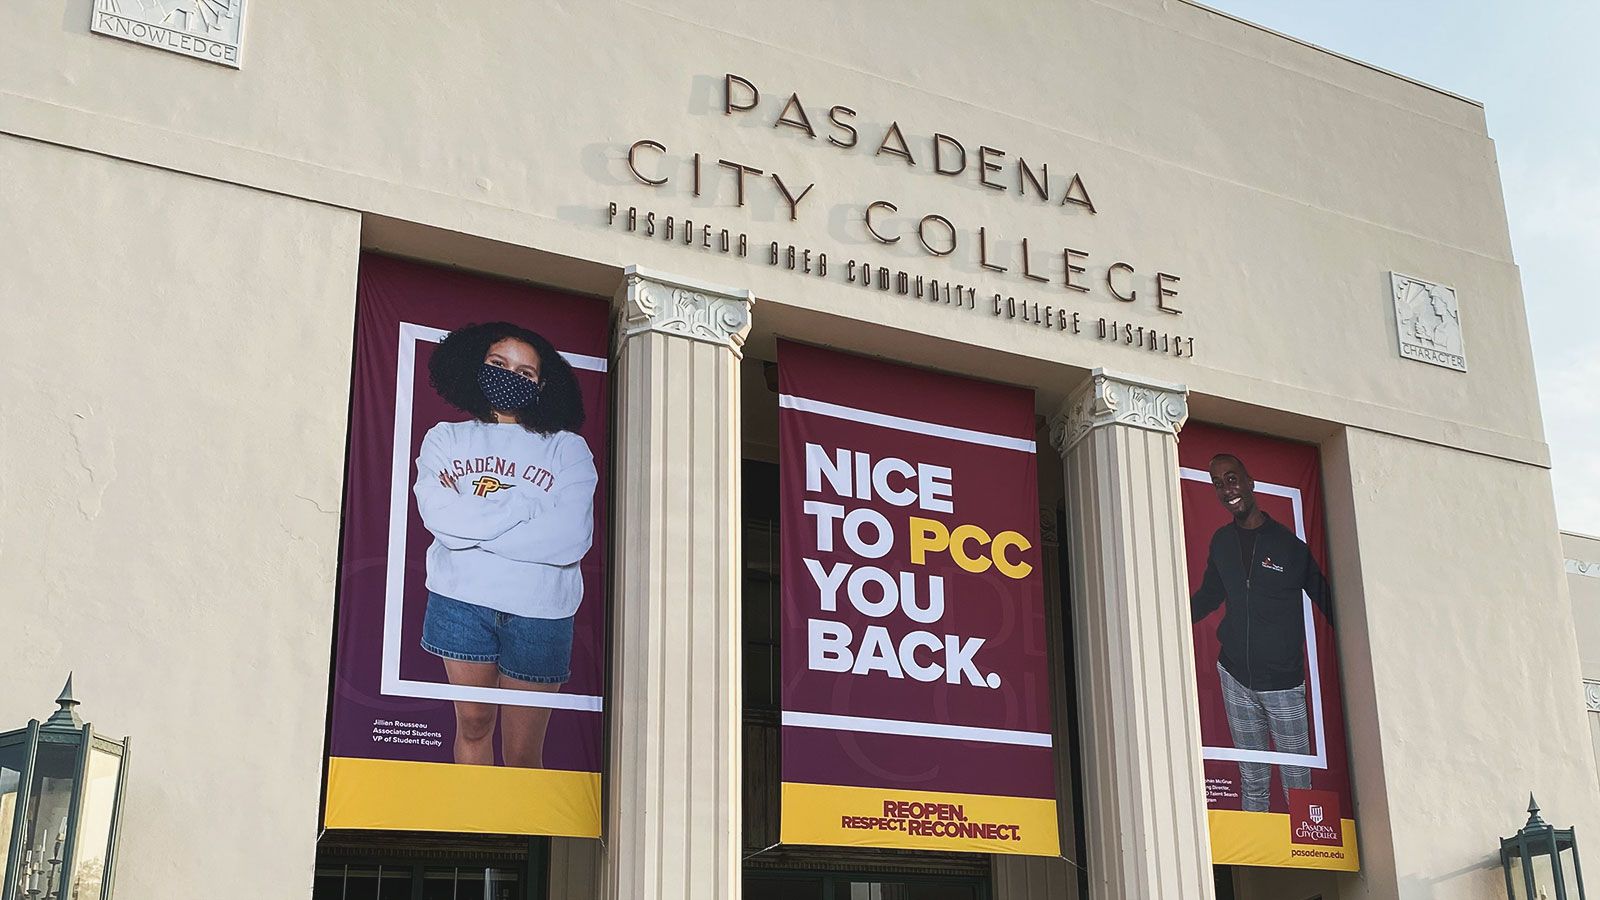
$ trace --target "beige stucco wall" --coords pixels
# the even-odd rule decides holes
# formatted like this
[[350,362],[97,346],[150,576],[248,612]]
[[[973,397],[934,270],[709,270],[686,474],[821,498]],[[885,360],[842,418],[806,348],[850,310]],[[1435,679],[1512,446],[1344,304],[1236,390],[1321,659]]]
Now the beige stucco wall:
[[348,381],[358,219],[351,213],[76,152],[0,136],[0,310],[0,572],[0,625],[8,644],[0,677],[0,723],[9,728],[47,715],[70,668],[85,718],[107,734],[131,736],[131,775],[116,888],[123,899],[307,897],[317,825],[347,400],[338,386]]
[[1600,797],[1583,705],[1576,637],[1556,543],[1555,515],[1546,470],[1351,428],[1324,446],[1332,568],[1363,866],[1361,876],[1342,885],[1340,896],[1429,900],[1499,897],[1505,889],[1497,858],[1498,839],[1522,824],[1528,792],[1538,795],[1548,820],[1594,834],[1600,827]]
[[[1560,537],[1563,560],[1577,562],[1578,566],[1566,563],[1567,583],[1571,597],[1578,641],[1583,678],[1600,680],[1600,576],[1600,538],[1564,531]],[[1584,574],[1574,568],[1586,568],[1594,574]]]
[[[1600,683],[1600,537],[1564,532],[1560,537],[1578,642],[1583,679]],[[1600,761],[1600,712],[1589,712],[1588,717],[1598,763]]]
[[[781,15],[759,0],[608,0],[562,5],[502,3],[397,9],[379,0],[258,2],[249,9],[244,69],[233,71],[87,33],[90,0],[72,0],[59,7],[9,3],[0,9],[0,129],[616,266],[636,263],[753,289],[764,302],[899,326],[964,346],[1005,348],[994,375],[1044,388],[1041,410],[1059,404],[1058,363],[1131,369],[1217,396],[1534,461],[1545,460],[1517,271],[1512,265],[1494,155],[1479,107],[1182,3],[1136,0],[974,6],[960,1],[821,4]],[[1080,311],[1195,336],[1195,362],[862,290],[837,274],[852,255]],[[1463,299],[1471,372],[1463,375],[1399,359],[1386,295],[1389,269],[1454,284]],[[657,210],[829,253],[831,276],[822,280],[606,228],[609,201]],[[1084,295],[1019,277],[1015,245],[1023,235],[1054,277],[1063,245],[1087,251],[1092,284],[1118,259],[1136,266],[1140,300],[1123,305],[1101,288]],[[921,254],[913,236],[888,249],[868,237],[861,214],[877,198],[899,204],[902,227],[929,211],[946,215],[960,228],[963,248],[945,260]],[[1080,172],[1099,212],[1018,197],[1015,156],[1051,165],[1053,198]],[[793,222],[769,177],[752,178],[744,209],[721,158],[778,173],[793,190],[816,183]],[[638,184],[624,166],[627,145],[645,137],[667,145],[668,186]],[[969,152],[967,174],[954,179],[930,173],[932,132],[955,135]],[[736,118],[722,114],[721,76],[732,70],[762,88],[762,106]],[[827,109],[837,103],[857,109],[861,145],[848,152],[827,144]],[[1002,193],[977,183],[977,150],[985,144],[1006,152]],[[870,152],[890,120],[899,122],[919,164]],[[789,94],[797,92],[819,136],[771,126]],[[1179,274],[1181,317],[1154,309],[1155,271]],[[982,224],[1010,273],[979,269],[975,243]],[[688,156],[704,155],[704,194],[690,196]],[[905,353],[938,360],[951,351],[925,342]]]
[[[1562,580],[1525,316],[1481,108],[1180,2],[1156,0],[978,5],[954,1],[814,4],[799,13],[748,0],[453,5],[251,0],[244,69],[235,71],[88,34],[89,0],[0,4],[0,288],[7,328],[0,330],[0,561],[9,581],[0,619],[36,639],[1,673],[0,726],[47,712],[64,667],[75,667],[91,719],[138,742],[121,892],[130,898],[208,898],[219,880],[244,896],[305,896],[316,819],[357,240],[422,256],[608,294],[629,262],[755,290],[759,300],[748,355],[765,356],[775,333],[1037,387],[1041,412],[1053,409],[1093,365],[1189,384],[1194,417],[1322,442],[1365,875],[1332,879],[1340,897],[1475,898],[1497,896],[1487,853],[1519,821],[1522,790],[1539,792],[1552,819],[1594,831],[1600,800],[1584,738],[1579,647]],[[1390,269],[1449,283],[1460,291],[1471,371],[1463,375],[1399,359],[1387,296]],[[1198,359],[1180,360],[985,315],[981,297],[995,291],[1194,336]],[[747,232],[756,246],[745,261],[606,228],[610,201]],[[979,144],[1050,164],[1054,195],[1078,171],[1100,212],[1029,200],[977,184]],[[957,311],[842,283],[851,257],[980,286],[980,309]],[[946,260],[872,242],[860,219],[866,203],[896,202],[901,226],[933,211],[957,223],[964,247]],[[770,181],[752,179],[743,209],[719,157],[815,186],[792,223]],[[626,146],[646,137],[667,145],[670,185],[652,189],[627,173]],[[828,252],[830,277],[816,280],[765,265],[767,240]],[[759,84],[764,101],[754,114],[723,116],[720,78],[731,70]],[[962,178],[930,174],[932,131],[960,138],[970,155]],[[846,152],[825,143],[828,106],[855,107],[862,146]],[[1140,300],[1123,305],[1098,286],[1116,259],[1137,267]],[[1088,251],[1088,295],[1059,285],[1061,246]],[[1255,874],[1253,898],[1324,886],[1324,877]],[[920,164],[870,154],[889,120],[897,119]],[[797,92],[820,137],[770,125],[790,92]],[[1154,309],[1154,271],[1181,274],[1180,317]],[[1053,283],[1018,278],[1014,242],[1026,235]],[[983,224],[1012,272],[982,271],[972,248]],[[705,194],[689,195],[687,154],[704,154]],[[589,884],[591,858],[575,855],[570,884]],[[1522,754],[1529,733],[1551,752]]]

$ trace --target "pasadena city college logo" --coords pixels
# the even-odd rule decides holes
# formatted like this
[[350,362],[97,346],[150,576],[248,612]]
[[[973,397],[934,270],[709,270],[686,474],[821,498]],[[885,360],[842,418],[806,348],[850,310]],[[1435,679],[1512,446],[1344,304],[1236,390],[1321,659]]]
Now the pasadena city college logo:
[[484,475],[472,482],[476,496],[483,497],[500,490],[508,490],[515,487],[513,483],[503,482],[494,476]]
[[1391,272],[1391,282],[1400,355],[1406,358],[1460,371],[1467,371],[1462,326],[1456,293],[1454,288]]
[[1341,812],[1338,795],[1332,791],[1312,790],[1290,790],[1289,794],[1291,843],[1333,846],[1343,846]]
[[236,68],[240,66],[244,0],[95,0],[89,29],[93,32]]

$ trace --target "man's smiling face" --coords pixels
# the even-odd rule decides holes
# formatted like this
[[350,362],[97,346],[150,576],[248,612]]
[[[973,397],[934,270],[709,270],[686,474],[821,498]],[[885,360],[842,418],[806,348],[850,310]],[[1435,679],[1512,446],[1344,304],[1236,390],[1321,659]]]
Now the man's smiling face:
[[1232,457],[1223,456],[1214,460],[1209,467],[1210,476],[1218,498],[1236,521],[1242,522],[1249,518],[1256,509],[1253,480],[1240,462]]

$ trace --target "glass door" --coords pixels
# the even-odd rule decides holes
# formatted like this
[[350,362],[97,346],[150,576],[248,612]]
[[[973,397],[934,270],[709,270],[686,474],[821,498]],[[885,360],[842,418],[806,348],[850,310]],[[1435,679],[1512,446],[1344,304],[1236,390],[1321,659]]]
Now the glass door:
[[423,870],[421,892],[422,900],[522,900],[519,873],[512,869],[488,866],[429,867]]
[[488,865],[371,864],[322,863],[317,866],[312,900],[525,900],[522,890],[522,874],[518,868]]

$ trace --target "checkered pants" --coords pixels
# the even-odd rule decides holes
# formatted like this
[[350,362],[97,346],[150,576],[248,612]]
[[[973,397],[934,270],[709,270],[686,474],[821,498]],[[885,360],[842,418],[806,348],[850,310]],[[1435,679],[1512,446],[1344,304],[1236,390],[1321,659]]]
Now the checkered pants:
[[[1219,662],[1218,669],[1229,727],[1235,748],[1305,755],[1309,753],[1309,744],[1304,682],[1294,688],[1282,690],[1256,691],[1243,686]],[[1239,762],[1242,785],[1242,808],[1246,811],[1267,811],[1269,807],[1272,765],[1268,763]],[[1281,782],[1286,795],[1292,789],[1310,788],[1310,770],[1304,766],[1282,765]]]

